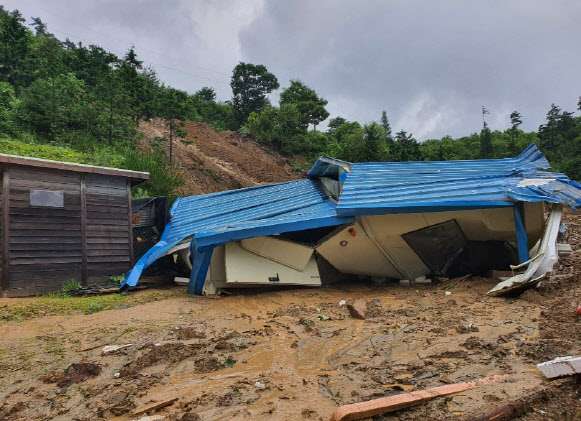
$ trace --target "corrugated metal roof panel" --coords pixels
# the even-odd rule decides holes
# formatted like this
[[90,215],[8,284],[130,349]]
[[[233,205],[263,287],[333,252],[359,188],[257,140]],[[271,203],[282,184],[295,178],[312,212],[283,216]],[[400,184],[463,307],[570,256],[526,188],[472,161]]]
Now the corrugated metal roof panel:
[[[375,163],[354,163],[344,184],[337,210],[338,215],[345,216],[372,214],[412,212],[455,209],[467,209],[479,207],[511,206],[515,201],[542,201],[566,203],[574,209],[581,207],[581,191],[578,184],[569,180],[564,174],[541,171],[550,167],[549,163],[535,146],[531,145],[518,158],[462,161]],[[529,185],[523,185],[523,180],[532,180]]]
[[301,180],[183,198],[178,199],[172,209],[172,217],[166,228],[161,241],[146,253],[127,276],[125,283],[132,286],[136,284],[142,271],[149,265],[185,239],[200,237],[198,246],[209,246],[232,240],[318,227],[339,225],[353,221],[351,217],[336,217],[336,205],[330,201],[318,180],[305,179]]

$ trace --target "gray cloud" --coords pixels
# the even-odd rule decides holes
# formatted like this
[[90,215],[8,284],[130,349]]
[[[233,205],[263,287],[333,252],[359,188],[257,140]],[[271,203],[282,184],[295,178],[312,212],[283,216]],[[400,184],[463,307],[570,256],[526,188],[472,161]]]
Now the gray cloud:
[[230,98],[229,75],[239,60],[265,64],[285,86],[290,78],[300,78],[329,100],[329,112],[363,122],[379,119],[382,110],[387,109],[394,130],[404,129],[421,139],[449,135],[457,136],[480,130],[480,106],[490,109],[489,123],[492,128],[506,129],[510,112],[516,109],[522,113],[526,130],[536,130],[553,101],[572,112],[581,93],[579,41],[581,33],[581,2],[573,0],[492,0],[485,2],[458,0],[358,0],[292,0],[214,0],[126,1],[4,0],[6,9],[20,8],[25,17],[41,16],[58,37],[64,38],[68,32],[75,42],[81,38],[122,54],[134,42],[139,56],[152,64],[166,83],[192,92],[205,85],[214,86],[222,100]]

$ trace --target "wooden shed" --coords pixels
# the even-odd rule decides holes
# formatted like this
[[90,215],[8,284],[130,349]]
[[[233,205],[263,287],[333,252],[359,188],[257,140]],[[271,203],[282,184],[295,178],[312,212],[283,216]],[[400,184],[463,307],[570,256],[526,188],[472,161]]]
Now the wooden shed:
[[133,257],[131,215],[131,186],[149,179],[147,173],[0,154],[0,295],[11,297],[33,295],[59,290],[65,281],[74,279],[83,285],[105,281],[109,276],[122,274],[133,266]]

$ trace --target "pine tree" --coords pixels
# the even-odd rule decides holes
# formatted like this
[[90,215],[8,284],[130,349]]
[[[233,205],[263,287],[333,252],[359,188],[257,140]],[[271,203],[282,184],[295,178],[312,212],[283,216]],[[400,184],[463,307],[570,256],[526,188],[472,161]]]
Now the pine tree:
[[508,151],[512,156],[516,156],[519,152],[516,144],[516,140],[518,128],[522,123],[522,118],[521,114],[517,111],[513,111],[510,115],[511,124],[510,135],[510,139],[508,147]]
[[385,130],[388,138],[391,138],[392,136],[392,131],[389,123],[387,114],[385,110],[383,111],[382,112],[381,121],[381,125]]
[[487,159],[492,157],[493,153],[492,135],[490,130],[486,122],[484,122],[482,130],[480,134],[480,158]]

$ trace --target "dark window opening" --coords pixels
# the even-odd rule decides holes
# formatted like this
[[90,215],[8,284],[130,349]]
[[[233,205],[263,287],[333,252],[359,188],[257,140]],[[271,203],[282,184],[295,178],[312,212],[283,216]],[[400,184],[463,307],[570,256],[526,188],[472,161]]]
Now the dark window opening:
[[336,225],[329,227],[324,227],[305,230],[292,232],[282,233],[275,237],[312,246],[317,245],[322,239],[337,229]]
[[508,270],[510,265],[519,262],[514,245],[504,241],[468,241],[456,220],[450,220],[401,235],[408,244],[430,270],[432,275],[454,277],[468,274],[479,275],[485,275],[490,270]]

